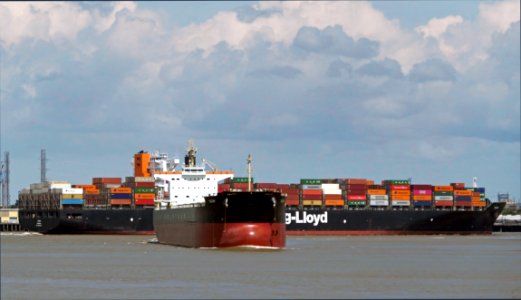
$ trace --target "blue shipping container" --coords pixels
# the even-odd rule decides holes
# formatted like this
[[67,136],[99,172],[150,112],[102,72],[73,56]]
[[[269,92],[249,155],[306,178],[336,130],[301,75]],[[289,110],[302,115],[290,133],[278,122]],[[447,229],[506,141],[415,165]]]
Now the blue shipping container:
[[132,194],[116,193],[117,194],[112,193],[110,197],[112,199],[132,199]]
[[474,188],[474,192],[486,193],[485,192],[485,188],[483,187],[477,187],[479,188]]
[[63,205],[83,205],[84,200],[82,199],[63,199],[62,202]]
[[432,204],[432,202],[430,201],[414,201],[414,206],[418,207],[422,207],[431,206]]
[[454,199],[456,201],[471,201],[471,198],[473,197],[469,196],[455,196]]

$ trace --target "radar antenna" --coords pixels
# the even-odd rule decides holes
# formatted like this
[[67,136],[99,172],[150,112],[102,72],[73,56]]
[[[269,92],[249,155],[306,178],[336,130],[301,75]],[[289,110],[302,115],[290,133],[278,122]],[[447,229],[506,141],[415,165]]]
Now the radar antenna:
[[189,139],[188,142],[187,153],[185,156],[185,166],[188,167],[195,167],[196,165],[196,156],[197,149],[192,139]]

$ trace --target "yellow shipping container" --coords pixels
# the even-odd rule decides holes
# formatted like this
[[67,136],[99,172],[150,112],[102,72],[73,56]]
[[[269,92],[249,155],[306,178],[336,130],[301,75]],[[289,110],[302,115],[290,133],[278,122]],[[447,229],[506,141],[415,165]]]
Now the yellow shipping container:
[[320,200],[304,200],[302,201],[304,206],[320,206],[322,205],[322,201]]

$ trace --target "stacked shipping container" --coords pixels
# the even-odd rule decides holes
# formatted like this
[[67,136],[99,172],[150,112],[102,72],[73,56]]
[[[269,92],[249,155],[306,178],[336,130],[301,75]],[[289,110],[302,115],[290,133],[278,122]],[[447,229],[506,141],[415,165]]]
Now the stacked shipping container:
[[344,184],[345,188],[345,198],[347,201],[348,206],[359,207],[366,206],[367,202],[367,179],[347,179]]
[[322,186],[321,188],[322,181],[319,179],[301,179],[300,184],[301,182],[300,196],[303,206],[321,206],[323,202],[322,201],[323,197]]

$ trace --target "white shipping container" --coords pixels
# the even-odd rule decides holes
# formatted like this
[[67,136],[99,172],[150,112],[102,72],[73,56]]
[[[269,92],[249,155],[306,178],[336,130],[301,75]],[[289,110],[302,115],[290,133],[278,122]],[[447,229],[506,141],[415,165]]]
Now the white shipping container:
[[389,201],[387,200],[371,200],[369,202],[371,207],[372,206],[387,206],[389,205]]
[[395,206],[410,206],[410,201],[404,200],[392,200],[392,205]]
[[335,190],[340,188],[338,183],[334,184],[322,183],[324,184],[321,184],[322,189],[324,190],[328,189],[332,189]]
[[436,201],[437,200],[448,200],[452,201],[453,200],[453,196],[434,196],[434,200]]
[[387,195],[370,195],[372,194],[368,195],[369,196],[369,200],[388,200],[389,198],[389,196]]
[[63,188],[62,191],[63,194],[77,194],[75,195],[81,194],[79,195],[83,194],[83,189],[81,188]]
[[155,181],[154,177],[134,177],[134,182],[155,182]]
[[303,185],[305,184],[301,185],[301,189],[305,190],[306,189],[322,189],[321,186],[322,185]]
[[65,189],[71,188],[71,184],[69,183],[53,183],[48,185],[48,188],[53,189],[58,189],[56,188]]
[[336,195],[342,195],[342,190],[340,189],[323,189],[323,194]]

